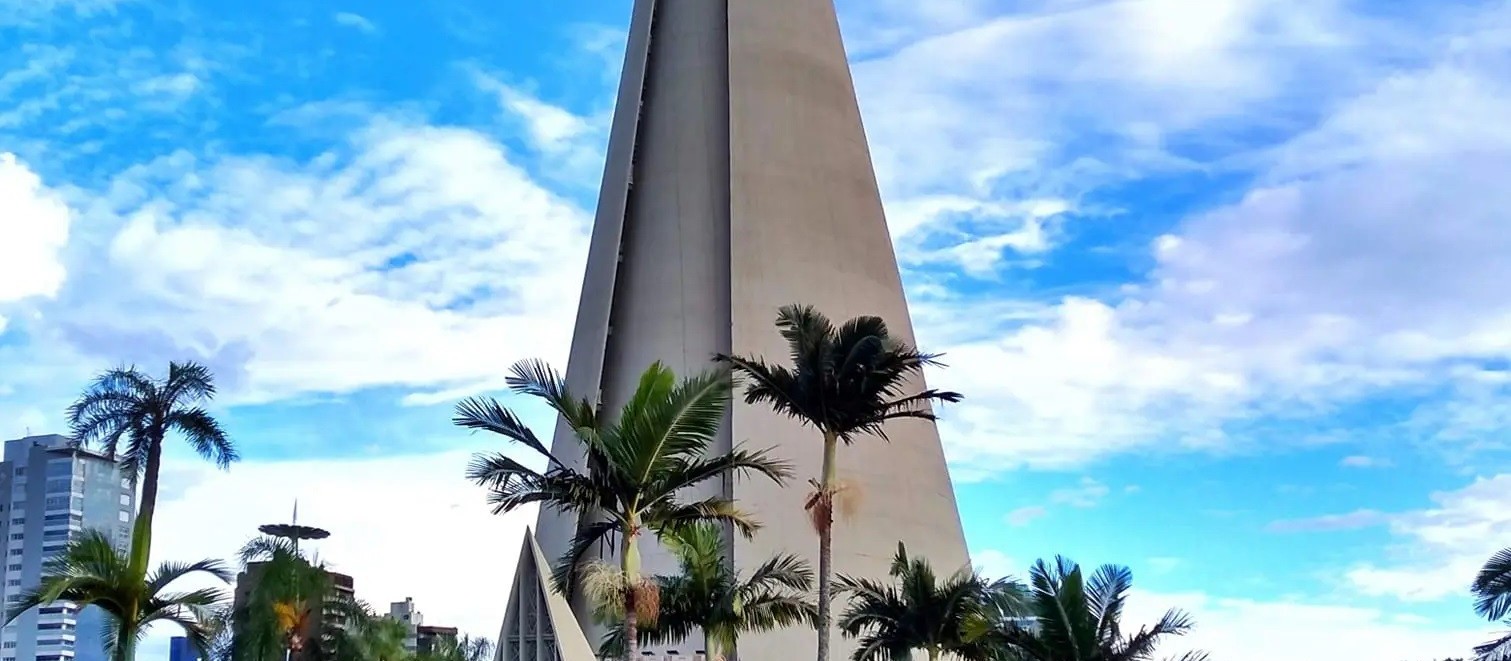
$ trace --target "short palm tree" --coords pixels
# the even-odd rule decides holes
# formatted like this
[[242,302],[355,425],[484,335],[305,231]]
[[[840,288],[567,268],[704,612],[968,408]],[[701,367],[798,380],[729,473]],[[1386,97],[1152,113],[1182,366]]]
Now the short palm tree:
[[991,603],[995,589],[1007,589],[1006,585],[995,585],[977,575],[967,566],[941,581],[927,560],[909,556],[904,545],[900,543],[889,572],[894,583],[888,584],[869,579],[841,576],[837,582],[838,594],[848,595],[849,605],[840,618],[838,627],[847,636],[859,638],[859,645],[851,658],[855,661],[903,661],[911,658],[915,650],[925,651],[931,661],[946,656],[969,661],[989,661],[988,648],[969,634],[970,625]]
[[639,619],[653,620],[656,613],[655,585],[641,579],[638,538],[647,531],[657,535],[680,526],[703,521],[727,523],[749,537],[759,525],[729,499],[719,496],[687,503],[678,496],[690,488],[731,477],[761,475],[781,483],[791,468],[762,451],[750,452],[738,447],[718,456],[711,452],[730,400],[730,375],[715,370],[681,380],[659,362],[644,371],[634,393],[612,420],[602,415],[594,403],[570,395],[561,376],[542,362],[527,361],[516,364],[506,382],[514,392],[541,398],[563,418],[575,434],[586,456],[583,464],[561,460],[512,412],[490,398],[472,398],[458,403],[454,423],[462,427],[494,432],[545,457],[545,470],[534,469],[501,452],[475,456],[468,469],[469,478],[486,487],[495,512],[507,512],[532,502],[581,516],[583,523],[553,572],[555,588],[571,596],[586,552],[603,541],[617,542],[621,563],[619,568],[627,656],[637,656]]
[[200,404],[213,398],[216,391],[213,376],[207,368],[194,362],[170,362],[167,378],[157,381],[132,368],[113,369],[99,376],[69,409],[68,414],[74,441],[84,445],[101,445],[108,456],[118,461],[124,473],[140,480],[141,491],[130,556],[140,572],[145,571],[150,553],[152,525],[156,504],[163,443],[168,434],[177,432],[202,456],[225,468],[240,457],[220,424]]
[[403,646],[409,630],[404,623],[392,618],[375,613],[369,605],[362,601],[342,599],[329,602],[330,610],[342,619],[342,627],[329,627],[325,633],[324,646],[318,658],[334,661],[406,661],[413,656]]
[[225,599],[222,591],[213,588],[188,591],[170,591],[171,584],[180,579],[203,573],[227,583],[231,573],[218,560],[203,560],[193,563],[164,563],[151,573],[139,571],[129,556],[115,546],[107,535],[96,530],[87,530],[71,541],[63,550],[44,565],[42,578],[38,586],[22,594],[21,599],[7,612],[6,625],[32,608],[58,602],[71,602],[80,607],[95,606],[106,615],[104,646],[111,661],[131,661],[137,644],[152,623],[165,622],[179,625],[192,645],[205,654],[210,650],[214,629],[215,609]]
[[240,556],[244,569],[257,572],[257,580],[233,617],[237,623],[235,641],[237,658],[246,661],[270,661],[301,653],[311,642],[309,632],[319,629],[318,622],[331,595],[331,579],[322,566],[301,554],[292,540],[266,536],[252,539],[241,549]]
[[[812,586],[813,574],[807,563],[792,555],[782,555],[770,558],[742,578],[731,569],[721,526],[703,523],[679,528],[662,537],[662,542],[679,562],[680,575],[657,577],[661,609],[655,626],[640,628],[640,643],[665,645],[686,641],[696,630],[703,633],[703,648],[709,661],[722,661],[727,653],[734,650],[742,633],[761,632],[802,624],[812,624],[816,617],[816,607],[806,598]],[[623,629],[609,632],[600,648],[600,657],[618,656],[624,651]],[[598,601],[604,606],[599,615],[611,620],[621,615],[617,603]]]
[[444,640],[440,642],[437,648],[419,657],[420,661],[488,661],[492,658],[493,644],[490,640],[484,637],[475,637],[464,635],[455,640]]
[[[1491,556],[1476,577],[1471,587],[1475,600],[1476,613],[1490,620],[1506,620],[1511,613],[1511,548],[1505,548]],[[1474,650],[1479,661],[1511,661],[1511,632],[1479,646]]]
[[[1063,557],[1057,557],[1052,565],[1040,559],[1031,569],[1029,590],[1020,612],[998,612],[999,617],[988,630],[979,630],[972,636],[979,642],[996,650],[995,658],[1001,661],[1146,661],[1153,658],[1158,645],[1164,638],[1183,636],[1194,626],[1189,616],[1178,610],[1169,610],[1153,626],[1141,627],[1136,633],[1125,634],[1121,618],[1132,580],[1131,570],[1124,566],[1104,565],[1087,579],[1079,565]],[[1204,661],[1209,657],[1204,652],[1187,652],[1178,661]]]
[[819,537],[818,598],[818,661],[829,661],[831,615],[833,511],[838,490],[836,451],[840,442],[848,445],[863,434],[886,439],[885,423],[898,418],[935,419],[931,407],[934,402],[959,402],[959,393],[929,389],[908,394],[909,383],[920,378],[924,367],[937,364],[937,355],[922,353],[891,335],[885,321],[875,316],[856,317],[838,327],[811,306],[788,305],[780,309],[775,325],[788,343],[793,364],[789,367],[768,365],[762,358],[721,355],[715,357],[746,379],[745,402],[762,403],[819,431],[823,440],[822,473],[806,505]]

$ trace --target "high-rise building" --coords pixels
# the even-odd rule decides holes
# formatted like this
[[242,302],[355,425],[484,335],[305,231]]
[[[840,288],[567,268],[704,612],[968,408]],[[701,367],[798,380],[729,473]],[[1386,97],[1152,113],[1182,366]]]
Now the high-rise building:
[[[74,446],[68,437],[57,435],[44,435],[6,441],[0,469],[0,492],[4,509],[0,514],[0,535],[6,540],[3,579],[4,604],[8,607],[19,601],[23,592],[39,584],[44,563],[87,528],[103,531],[121,547],[128,546],[135,515],[135,491],[132,476],[122,474],[115,462],[98,453]],[[92,606],[81,610],[73,602],[59,602],[30,610],[0,630],[0,661],[103,661],[103,612]]]
[[170,639],[169,654],[169,661],[203,661],[199,652],[190,642],[186,637],[178,636]]
[[[753,354],[784,361],[788,350],[772,324],[781,305],[807,303],[838,319],[864,314],[881,315],[900,339],[913,340],[913,331],[832,0],[636,0],[567,370],[568,387],[613,411],[625,403],[644,369],[658,359],[683,375],[708,369],[715,353]],[[968,557],[944,456],[935,425],[911,420],[889,427],[890,442],[860,442],[843,449],[840,477],[865,495],[865,507],[855,519],[839,523],[833,554],[836,573],[883,579],[898,541],[943,569],[966,566]],[[734,438],[758,447],[773,446],[797,468],[798,486],[781,487],[761,480],[709,484],[686,497],[732,496],[767,524],[753,540],[733,539],[731,560],[742,571],[777,553],[797,553],[816,565],[817,543],[803,511],[805,480],[820,473],[821,445],[813,432],[760,406],[735,405],[716,449],[728,450]],[[566,604],[548,588],[546,558],[559,558],[581,522],[546,508],[524,550],[499,640],[502,661],[582,661],[602,633],[582,599]],[[795,629],[743,637],[738,654],[743,661],[786,660],[813,653],[815,634]],[[582,453],[569,431],[559,427],[552,447],[559,459],[581,466]],[[647,574],[676,571],[669,554],[649,547],[642,558]],[[852,644],[835,636],[834,658],[848,658]],[[674,647],[693,658],[688,642]]]

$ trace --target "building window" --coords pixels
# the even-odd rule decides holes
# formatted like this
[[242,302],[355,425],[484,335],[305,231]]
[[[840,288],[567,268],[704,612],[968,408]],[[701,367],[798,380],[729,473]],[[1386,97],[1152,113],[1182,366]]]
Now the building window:
[[[5,641],[0,647],[3,647],[5,649],[12,649],[16,647],[16,641]],[[625,575],[628,576],[628,574]]]
[[132,488],[131,478],[121,478],[121,487],[124,489],[128,489]]
[[17,476],[26,476],[26,466],[17,466],[14,473]]
[[10,540],[22,540],[24,537],[24,533],[14,533],[10,535]]
[[19,587],[21,584],[21,579],[7,579],[7,587]]
[[14,556],[22,555],[24,549],[12,549],[9,551],[9,555]]
[[120,494],[120,505],[125,506],[129,506],[131,503],[131,496],[128,494]]
[[11,525],[23,525],[25,520],[24,518],[18,517],[11,520]]
[[69,537],[70,531],[66,529],[59,530],[52,530],[44,531],[43,536],[44,541],[49,540],[66,539]]
[[9,564],[7,568],[10,571],[20,571],[24,568],[22,564],[16,563],[18,564]]
[[51,496],[46,498],[45,503],[45,508],[50,510],[57,509],[67,509],[70,505],[70,497],[65,495],[66,496]]
[[130,513],[124,510],[119,512],[119,518],[120,522],[128,522],[130,518]]

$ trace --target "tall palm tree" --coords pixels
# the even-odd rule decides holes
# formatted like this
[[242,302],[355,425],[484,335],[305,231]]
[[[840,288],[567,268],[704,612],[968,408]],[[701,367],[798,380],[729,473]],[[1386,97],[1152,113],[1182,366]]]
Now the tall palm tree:
[[251,539],[239,553],[244,570],[257,573],[256,582],[233,616],[237,624],[235,642],[237,658],[243,661],[272,661],[300,653],[314,641],[311,632],[317,631],[332,588],[330,576],[318,562],[304,556],[290,539],[266,536]]
[[[703,632],[703,648],[709,661],[722,661],[725,654],[735,649],[741,633],[762,632],[804,623],[811,624],[816,618],[816,607],[806,599],[814,577],[807,563],[792,555],[773,556],[742,578],[729,565],[721,526],[704,523],[680,527],[664,536],[661,541],[678,561],[681,574],[657,577],[661,609],[655,626],[640,628],[640,644],[671,644],[686,640],[696,629]],[[600,657],[618,656],[624,651],[623,630],[613,630],[607,634],[600,648]],[[616,603],[601,601],[600,616],[611,620],[621,615]]]
[[849,444],[866,434],[886,440],[885,422],[901,418],[935,420],[931,405],[936,402],[958,402],[961,394],[931,389],[906,395],[910,381],[920,376],[924,367],[937,364],[937,355],[922,353],[891,335],[885,321],[875,316],[856,317],[838,327],[811,306],[788,305],[779,310],[776,325],[790,347],[792,366],[772,366],[759,357],[715,356],[718,361],[731,365],[736,373],[746,377],[745,402],[762,403],[819,431],[823,440],[822,474],[817,481],[809,480],[815,489],[805,505],[819,537],[817,661],[829,660],[831,616],[833,511],[838,490],[836,453],[839,443]]
[[[1505,548],[1491,556],[1476,577],[1471,587],[1475,600],[1474,608],[1477,614],[1490,620],[1503,620],[1511,627],[1511,620],[1507,619],[1511,612],[1511,548]],[[1475,651],[1478,661],[1511,661],[1511,632],[1499,638],[1476,647]]]
[[176,431],[202,456],[225,468],[239,458],[236,449],[217,421],[200,405],[214,397],[216,391],[213,376],[207,368],[194,362],[170,362],[167,378],[156,381],[134,368],[117,368],[101,374],[67,411],[74,442],[86,445],[98,444],[134,479],[140,479],[141,491],[130,556],[139,571],[145,571],[150,553],[152,525],[156,504],[163,443],[168,434]]
[[44,565],[42,578],[38,586],[22,594],[20,601],[8,611],[5,625],[32,608],[60,601],[73,602],[80,607],[95,606],[106,614],[104,648],[111,661],[131,661],[141,637],[153,623],[166,622],[179,625],[192,645],[204,653],[210,649],[216,607],[225,599],[221,590],[211,588],[188,591],[169,591],[170,585],[179,579],[204,573],[225,582],[230,581],[230,573],[219,560],[203,560],[193,563],[163,563],[150,573],[138,569],[128,556],[116,547],[107,535],[96,530],[86,530]]
[[970,635],[970,623],[981,615],[992,601],[995,590],[1008,590],[1007,584],[996,585],[977,575],[967,566],[941,581],[927,560],[909,556],[904,545],[900,543],[889,572],[894,584],[842,575],[837,582],[838,592],[849,597],[849,605],[840,618],[838,628],[847,636],[860,638],[859,645],[851,658],[855,661],[890,661],[911,659],[914,650],[923,650],[932,661],[946,654],[965,661],[990,661],[989,647]]
[[627,656],[638,656],[638,620],[655,618],[657,597],[654,585],[641,579],[638,538],[647,531],[658,536],[675,527],[701,521],[728,523],[748,537],[759,525],[729,499],[719,496],[685,503],[678,494],[707,482],[758,474],[781,483],[791,473],[788,464],[771,458],[767,451],[750,452],[737,447],[727,454],[710,456],[727,408],[731,389],[729,374],[715,370],[681,380],[659,362],[645,370],[633,395],[612,420],[602,415],[594,403],[570,395],[561,376],[541,361],[525,361],[514,365],[506,382],[514,392],[540,398],[560,414],[577,436],[586,457],[582,465],[557,456],[513,413],[491,398],[470,398],[457,404],[454,423],[463,427],[494,432],[545,457],[545,470],[535,470],[501,452],[475,455],[468,469],[468,477],[488,489],[495,513],[507,512],[533,502],[577,515],[585,521],[552,572],[556,588],[570,596],[586,551],[603,541],[616,542],[620,555],[619,592],[622,597]]
[[[1146,661],[1153,658],[1159,643],[1166,638],[1186,635],[1194,625],[1189,616],[1178,610],[1168,610],[1153,626],[1141,627],[1136,633],[1125,634],[1121,619],[1132,579],[1131,571],[1123,566],[1103,565],[1087,579],[1078,564],[1058,555],[1053,565],[1039,559],[1030,571],[1030,588],[1025,600],[1018,601],[1022,610],[1012,609],[997,612],[999,617],[987,630],[978,630],[971,636],[982,644],[994,647],[999,661]],[[1203,652],[1186,652],[1178,661],[1205,661],[1209,657]]]

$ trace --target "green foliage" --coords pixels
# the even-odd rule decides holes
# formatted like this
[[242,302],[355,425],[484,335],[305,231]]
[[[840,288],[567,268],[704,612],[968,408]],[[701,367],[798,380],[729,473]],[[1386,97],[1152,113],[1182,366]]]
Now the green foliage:
[[838,327],[811,306],[790,305],[780,308],[776,325],[789,346],[791,366],[772,365],[759,358],[718,355],[715,360],[729,364],[746,382],[745,401],[750,404],[762,403],[821,432],[831,433],[847,444],[862,434],[886,438],[884,423],[897,418],[935,419],[930,407],[935,401],[960,402],[961,394],[931,389],[905,396],[909,382],[921,374],[923,367],[937,364],[938,355],[922,353],[892,335],[883,319],[873,316],[856,317]]
[[[1131,571],[1122,566],[1104,565],[1089,577],[1085,576],[1080,566],[1063,557],[1056,557],[1053,565],[1040,559],[1031,570],[1027,595],[1016,594],[1022,588],[1011,588],[1009,594],[999,596],[985,618],[972,627],[972,637],[995,650],[996,661],[1145,661],[1153,658],[1159,643],[1166,638],[1185,635],[1192,627],[1194,622],[1179,610],[1169,610],[1154,624],[1127,634],[1121,619],[1132,579]],[[1179,661],[1204,661],[1209,657],[1203,652],[1190,652],[1178,657]]]
[[493,432],[544,457],[545,471],[534,470],[504,452],[476,455],[468,469],[469,478],[488,489],[495,512],[507,512],[533,502],[578,516],[582,522],[569,548],[557,561],[553,576],[555,589],[570,596],[578,582],[584,555],[592,548],[608,541],[620,547],[627,629],[634,629],[639,612],[647,610],[655,596],[638,576],[637,537],[647,531],[659,535],[681,526],[704,521],[727,523],[748,537],[759,527],[755,520],[724,496],[687,503],[678,495],[707,482],[757,474],[781,483],[790,473],[789,465],[771,458],[768,451],[751,452],[737,447],[727,454],[710,456],[730,400],[730,381],[726,372],[713,371],[681,380],[659,362],[646,369],[630,399],[613,419],[602,416],[593,403],[568,393],[562,376],[540,361],[525,361],[514,365],[507,381],[513,392],[540,398],[553,408],[573,431],[585,456],[579,462],[574,455],[557,456],[513,413],[491,398],[472,398],[458,403],[453,423],[466,428]]
[[442,641],[438,648],[426,654],[418,655],[418,661],[488,661],[492,659],[493,644],[489,639],[482,637],[475,637],[464,635],[458,639]]
[[239,553],[244,570],[257,573],[255,583],[232,616],[237,634],[232,647],[235,661],[282,661],[286,651],[297,652],[310,645],[318,647],[318,641],[305,639],[309,631],[319,631],[322,610],[333,596],[330,576],[319,563],[303,556],[290,539],[266,536],[251,539]]
[[20,601],[7,612],[6,625],[30,609],[60,601],[74,602],[80,607],[95,606],[106,614],[104,643],[108,657],[114,661],[133,660],[137,643],[152,624],[162,621],[178,625],[192,644],[202,651],[209,651],[215,630],[216,607],[224,601],[224,593],[216,588],[174,592],[170,586],[180,579],[203,573],[227,583],[231,573],[217,560],[203,560],[193,563],[165,562],[149,573],[132,562],[132,558],[114,545],[106,535],[96,530],[86,530],[44,565],[42,578],[38,586],[22,594]]
[[[708,523],[686,526],[670,532],[660,539],[679,563],[680,574],[656,577],[661,601],[659,617],[654,625],[639,628],[639,639],[642,645],[662,645],[682,642],[701,629],[707,638],[703,643],[710,659],[716,659],[720,653],[734,650],[742,633],[767,631],[802,624],[813,624],[817,608],[806,599],[814,577],[807,563],[789,554],[770,558],[745,576],[738,575],[729,565],[721,527]],[[624,630],[609,630],[600,646],[600,657],[619,656],[624,653]],[[619,604],[600,603],[598,616],[603,621],[612,621],[623,616]]]
[[[1511,547],[1497,552],[1488,560],[1476,577],[1471,587],[1475,600],[1474,606],[1476,613],[1490,620],[1500,620],[1511,626],[1511,585]],[[1505,661],[1511,658],[1511,633],[1506,633],[1496,639],[1475,647],[1476,658],[1482,661]]]
[[1011,586],[994,584],[976,575],[968,566],[941,580],[926,560],[909,556],[904,545],[899,544],[890,569],[891,584],[841,575],[838,581],[838,594],[848,596],[849,605],[839,619],[838,627],[848,637],[859,638],[859,645],[851,658],[855,661],[887,661],[912,659],[912,651],[923,650],[934,660],[944,655],[967,661],[985,661],[990,658],[987,647],[969,634],[971,626],[989,606],[997,590],[1007,590]]

